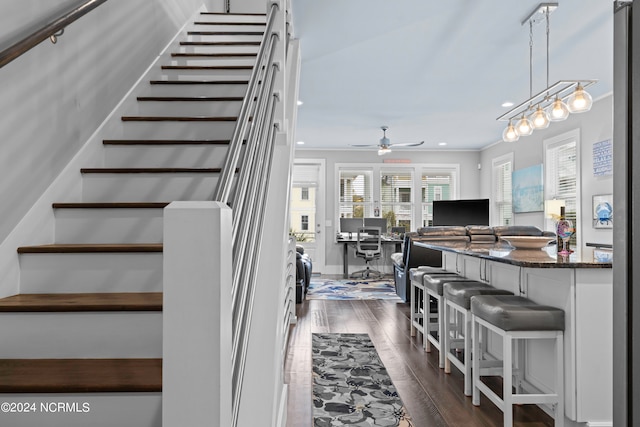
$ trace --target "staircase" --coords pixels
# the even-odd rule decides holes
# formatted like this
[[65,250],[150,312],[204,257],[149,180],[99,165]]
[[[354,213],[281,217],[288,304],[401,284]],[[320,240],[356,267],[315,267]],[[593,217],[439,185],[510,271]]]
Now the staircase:
[[120,117],[122,131],[103,141],[104,151],[103,167],[81,168],[82,201],[54,203],[55,233],[53,243],[18,248],[21,272],[20,293],[0,300],[0,426],[131,427],[162,426],[162,363],[163,209],[173,200],[212,200],[256,57],[265,28],[265,15],[202,13],[196,21],[160,60],[137,90],[127,114]]

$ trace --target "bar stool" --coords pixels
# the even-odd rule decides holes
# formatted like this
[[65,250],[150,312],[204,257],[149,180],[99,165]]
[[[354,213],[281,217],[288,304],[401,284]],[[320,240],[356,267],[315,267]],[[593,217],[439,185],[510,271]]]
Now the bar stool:
[[[472,297],[480,295],[513,295],[512,292],[496,288],[481,282],[445,282],[443,286],[444,308],[443,351],[445,355],[445,373],[451,373],[451,362],[464,374],[464,394],[469,397],[472,393],[472,387],[471,360],[472,356],[471,345],[471,315],[470,306]],[[462,342],[463,360],[458,359],[451,351],[453,343]],[[451,331],[451,320],[452,308],[454,313],[462,315],[462,322],[455,322],[456,328]],[[451,337],[453,332],[456,337]],[[457,337],[462,336],[462,340]]]
[[442,303],[443,291],[443,284],[449,282],[481,283],[450,272],[440,273],[435,273],[426,273],[423,275],[424,297],[424,305],[427,320],[432,317],[430,298],[434,298],[437,311],[437,336],[431,333],[436,331],[436,326],[431,322],[424,322],[425,350],[430,353],[432,344],[439,352],[439,367],[444,369],[445,361],[445,352],[442,350],[441,341],[444,334],[444,312]]
[[409,271],[411,287],[410,288],[410,336],[416,336],[416,330],[422,334],[424,341],[424,325],[425,321],[424,310],[424,296],[423,275],[429,273],[445,273],[446,271],[439,267],[423,266],[412,268]]
[[[473,392],[472,403],[477,406],[480,402],[480,391],[489,398],[504,414],[504,427],[513,426],[513,404],[552,404],[554,408],[555,427],[564,426],[564,372],[563,333],[565,325],[563,310],[554,307],[539,305],[530,300],[520,296],[498,295],[486,295],[471,297],[472,329],[472,350]],[[524,340],[526,339],[554,339],[556,351],[555,370],[556,383],[554,393],[524,394],[514,393],[512,388],[513,382],[513,340]],[[484,327],[500,335],[503,340],[503,395],[502,399],[480,380],[480,357],[476,357],[479,353],[479,330]],[[520,359],[524,357],[520,351]]]

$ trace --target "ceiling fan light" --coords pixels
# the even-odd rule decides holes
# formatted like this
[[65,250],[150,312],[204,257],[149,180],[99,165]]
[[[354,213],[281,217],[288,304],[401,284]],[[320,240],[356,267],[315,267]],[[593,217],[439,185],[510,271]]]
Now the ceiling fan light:
[[567,107],[571,113],[580,113],[589,111],[591,109],[593,101],[591,95],[586,91],[584,89],[579,83],[574,91],[567,100]]
[[518,140],[519,139],[519,135],[516,129],[511,122],[510,120],[508,125],[503,132],[502,137],[503,137],[503,141],[508,142],[514,142]]
[[387,147],[383,147],[378,150],[378,155],[384,155],[391,152],[391,149]]
[[524,113],[523,114],[519,121],[518,121],[516,126],[517,132],[520,136],[528,136],[532,134],[533,132],[533,127],[529,119],[525,118]]
[[570,112],[567,106],[561,99],[556,96],[556,98],[548,109],[549,121],[562,121],[567,119]]

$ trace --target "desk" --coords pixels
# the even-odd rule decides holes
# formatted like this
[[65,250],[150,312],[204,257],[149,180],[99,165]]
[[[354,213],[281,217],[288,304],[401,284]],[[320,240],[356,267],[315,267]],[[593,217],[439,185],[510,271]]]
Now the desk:
[[[338,238],[335,242],[339,244],[343,244],[343,278],[349,278],[348,249],[348,245],[355,245],[357,243],[357,239],[342,238]],[[392,244],[395,245],[395,252],[400,252],[402,251],[401,247],[403,240],[396,238],[383,238],[381,241],[383,248],[386,245]]]

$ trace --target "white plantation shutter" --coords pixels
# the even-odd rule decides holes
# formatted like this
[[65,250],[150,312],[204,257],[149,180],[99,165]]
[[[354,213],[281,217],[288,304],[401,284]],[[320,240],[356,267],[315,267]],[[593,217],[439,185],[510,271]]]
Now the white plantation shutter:
[[513,170],[512,161],[512,155],[494,159],[493,164],[493,191],[492,198],[494,202],[494,215],[492,221],[494,225],[510,225],[513,223],[512,218],[512,174]]
[[340,217],[369,217],[373,216],[372,201],[372,171],[340,170],[339,174],[340,196],[339,194]]
[[453,192],[454,176],[454,172],[433,172],[429,171],[422,173],[421,182],[422,222],[421,226],[428,226],[432,225],[433,219],[433,212],[432,208],[434,200],[450,200]]
[[[575,138],[571,138],[552,144],[545,145],[545,174],[546,198],[553,198],[565,201],[565,217],[573,222],[575,228],[577,224],[578,188],[578,145]],[[576,248],[575,234],[571,241],[572,247]]]
[[380,175],[380,188],[381,216],[388,219],[388,226],[404,226],[406,230],[412,230],[413,202],[412,204],[413,181],[413,170],[407,170],[400,171],[396,170],[381,170]]

